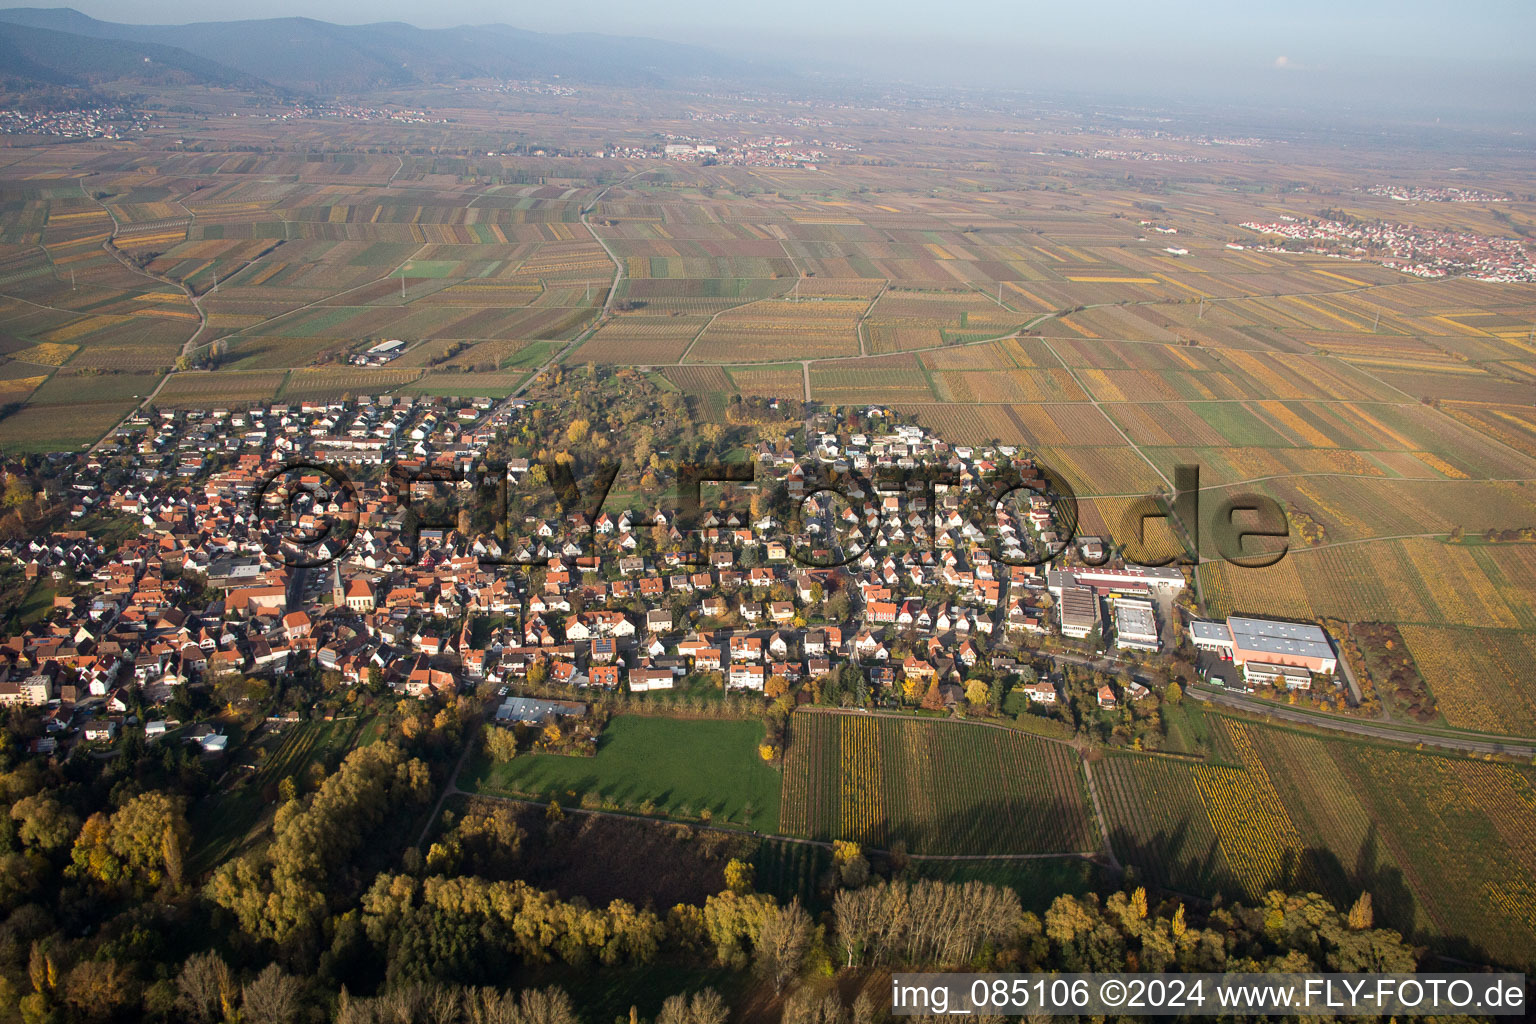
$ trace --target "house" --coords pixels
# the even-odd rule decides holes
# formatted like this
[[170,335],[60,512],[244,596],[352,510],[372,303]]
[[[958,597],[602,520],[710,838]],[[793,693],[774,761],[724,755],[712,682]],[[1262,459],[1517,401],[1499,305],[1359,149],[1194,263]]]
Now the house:
[[646,612],[646,628],[651,634],[668,632],[673,629],[673,617],[671,611],[667,609],[657,609]]
[[588,676],[592,686],[613,690],[617,688],[621,681],[621,672],[619,666],[611,664],[589,665]]
[[1101,709],[1110,710],[1115,709],[1118,705],[1116,694],[1110,685],[1106,684],[1100,687],[1097,692],[1097,699],[1098,705]]
[[729,688],[747,689],[759,691],[763,690],[765,684],[767,672],[764,666],[756,664],[733,664],[730,669],[728,679]]
[[18,689],[21,702],[34,706],[46,704],[53,696],[53,681],[48,675],[39,673],[29,676],[19,684]]
[[211,733],[198,738],[197,741],[204,754],[215,754],[224,752],[227,748],[228,737],[221,734]]
[[84,739],[89,742],[110,742],[114,739],[118,729],[117,723],[109,719],[101,719],[87,723],[83,731]]
[[636,668],[629,673],[628,680],[631,692],[644,692],[652,690],[671,690],[675,683],[675,677],[670,669],[664,668]]
[[909,655],[903,660],[902,667],[903,673],[906,678],[927,681],[932,679],[936,673],[936,669],[926,661],[918,658],[914,655]]
[[854,640],[854,649],[857,656],[865,660],[884,661],[889,658],[889,651],[880,639],[868,633],[863,633]]
[[1058,694],[1054,685],[1047,681],[1042,680],[1035,683],[1022,685],[1022,689],[1030,702],[1052,705],[1058,701]]
[[744,636],[733,636],[730,641],[729,648],[732,661],[760,661],[763,656],[764,646],[762,640],[756,637]]

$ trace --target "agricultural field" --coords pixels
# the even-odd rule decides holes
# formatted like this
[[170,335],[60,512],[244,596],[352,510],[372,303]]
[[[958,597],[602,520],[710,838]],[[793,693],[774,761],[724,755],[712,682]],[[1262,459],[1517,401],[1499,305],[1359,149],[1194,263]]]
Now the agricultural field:
[[804,394],[804,377],[801,366],[796,365],[782,366],[753,366],[728,368],[728,374],[736,390],[744,396],[753,396],[801,401]]
[[1076,757],[1070,747],[1013,731],[954,722],[802,711],[792,717],[784,768],[781,831],[818,840],[847,839],[884,850],[900,839],[916,854],[1089,853],[1098,841]]
[[664,364],[680,362],[687,349],[709,321],[707,317],[685,316],[649,316],[629,315],[616,317],[602,325],[581,347],[578,358],[598,363],[639,364]]
[[527,371],[511,370],[482,372],[470,371],[431,371],[398,389],[398,393],[441,396],[446,397],[491,397],[498,398],[507,396],[529,375]]
[[789,350],[808,358],[859,354],[858,322],[866,307],[864,302],[827,299],[803,301],[764,300],[719,313],[705,327],[688,353],[688,362],[727,363],[779,360]]
[[[1536,528],[1536,284],[1416,277],[1367,260],[1274,250],[1244,222],[1316,217],[1319,193],[1287,188],[1297,180],[1325,182],[1354,217],[1401,220],[1408,207],[1362,188],[1370,159],[1295,144],[1229,150],[1231,181],[1168,162],[1158,189],[1109,158],[1080,155],[1078,131],[1028,144],[978,124],[941,137],[881,114],[847,131],[865,155],[806,169],[557,157],[408,158],[350,152],[264,153],[251,126],[198,126],[196,151],[156,150],[149,164],[133,145],[91,157],[89,193],[60,149],[12,147],[0,231],[0,447],[4,454],[80,448],[109,432],[186,353],[195,368],[218,342],[217,369],[172,372],[156,401],[178,407],[389,393],[502,397],[573,339],[593,330],[566,363],[646,368],[684,393],[697,416],[721,419],[735,393],[836,406],[887,405],[956,443],[1021,445],[1067,477],[1082,500],[1082,530],[1118,539],[1132,497],[1167,488],[1177,465],[1199,464],[1206,497],[1255,491],[1277,499],[1297,523],[1288,557],[1270,570],[1240,570],[1212,560],[1197,575],[1206,610],[1400,624],[1416,636],[1447,724],[1525,732],[1536,728],[1517,635],[1536,630],[1532,541],[1450,544],[1451,536]],[[1511,203],[1414,203],[1414,222],[1504,238],[1531,219],[1523,162],[1494,171]],[[408,342],[403,357],[379,371],[334,365],[335,358],[388,337]],[[1208,148],[1162,140],[1157,147],[1203,160]]]
[[282,400],[330,400],[362,394],[370,395],[393,391],[422,377],[422,371],[406,367],[396,368],[387,367],[329,367],[297,369],[288,374],[279,395]]
[[632,715],[615,717],[605,728],[593,757],[570,757],[547,754],[525,754],[503,764],[490,764],[484,759],[460,779],[460,787],[475,793],[555,801],[574,806],[585,798],[616,810],[696,821],[702,818],[765,832],[777,831],[780,801],[778,772],[759,757],[757,749],[765,734],[762,724],[755,720],[678,719]]
[[234,371],[172,374],[156,397],[156,403],[166,407],[210,408],[225,405],[249,405],[273,400],[286,377],[284,370],[269,371]]
[[1230,752],[1227,765],[1148,755],[1110,754],[1092,766],[1116,855],[1155,884],[1184,893],[1224,892],[1251,901],[1270,888],[1319,890],[1345,905],[1362,891],[1370,891],[1379,921],[1455,955],[1492,957],[1529,965],[1536,945],[1536,893],[1527,882],[1536,872],[1536,770],[1333,739],[1216,716],[1211,722]]

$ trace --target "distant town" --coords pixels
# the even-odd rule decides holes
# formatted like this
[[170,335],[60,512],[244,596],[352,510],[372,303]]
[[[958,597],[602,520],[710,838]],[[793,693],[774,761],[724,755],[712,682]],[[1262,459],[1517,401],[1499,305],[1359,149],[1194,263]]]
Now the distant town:
[[1368,222],[1286,217],[1271,222],[1244,221],[1242,228],[1287,241],[1279,244],[1255,247],[1265,252],[1302,251],[1377,261],[1383,265],[1421,278],[1462,276],[1481,281],[1509,283],[1536,281],[1536,243],[1474,234],[1470,232],[1446,232],[1381,221]]

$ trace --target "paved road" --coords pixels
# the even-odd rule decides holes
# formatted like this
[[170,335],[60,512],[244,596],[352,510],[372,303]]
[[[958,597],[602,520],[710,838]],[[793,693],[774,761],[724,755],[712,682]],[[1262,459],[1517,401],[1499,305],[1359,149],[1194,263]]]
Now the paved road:
[[580,212],[579,220],[603,249],[615,266],[615,270],[608,294],[597,318],[594,323],[553,354],[549,359],[532,371],[502,404],[504,405],[521,396],[539,376],[561,361],[588,339],[611,314],[619,286],[625,275],[624,263],[610,247],[608,243],[590,224],[589,217],[605,194],[612,188],[626,183],[644,172],[635,172],[619,182],[606,186],[594,195],[589,205]]
[[1336,731],[1411,745],[1417,744],[1472,753],[1499,753],[1525,757],[1536,757],[1536,741],[1511,738],[1478,739],[1417,730],[1405,727],[1311,713],[1250,698],[1237,694],[1200,687],[1192,687],[1188,694],[1195,699],[1330,731]]

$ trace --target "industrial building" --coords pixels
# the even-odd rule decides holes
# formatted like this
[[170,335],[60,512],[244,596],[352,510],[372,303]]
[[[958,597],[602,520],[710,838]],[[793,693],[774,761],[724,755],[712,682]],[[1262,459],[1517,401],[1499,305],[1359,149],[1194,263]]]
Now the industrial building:
[[1133,598],[1116,598],[1113,603],[1116,638],[1116,647],[1131,648],[1155,652],[1159,650],[1161,645],[1155,613],[1152,605],[1149,601]]
[[1177,592],[1183,589],[1187,583],[1181,569],[1173,566],[1156,567],[1125,565],[1117,567],[1077,567],[1066,570],[1054,570],[1047,573],[1047,585],[1052,595],[1057,595],[1063,586],[1074,585],[1091,587],[1104,592],[1112,590],[1148,590],[1153,589]]
[[1088,587],[1064,586],[1059,595],[1059,610],[1062,634],[1077,638],[1085,638],[1099,626],[1099,600],[1094,591]]
[[1310,688],[1312,674],[1333,674],[1338,670],[1337,656],[1326,633],[1317,625],[1237,616],[1230,616],[1225,623],[1201,620],[1191,621],[1190,636],[1197,649],[1225,655],[1244,670],[1245,677],[1254,682],[1275,682],[1292,689]]

